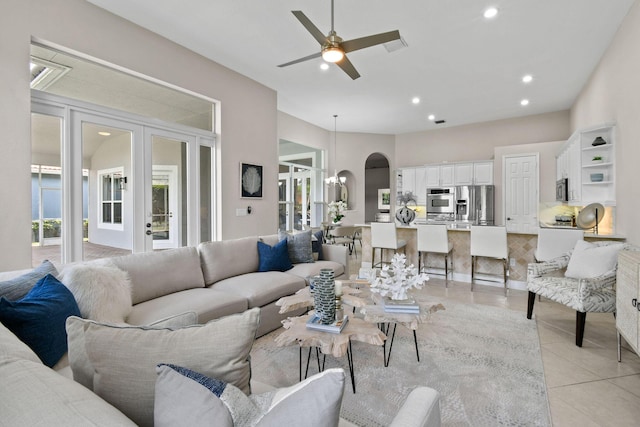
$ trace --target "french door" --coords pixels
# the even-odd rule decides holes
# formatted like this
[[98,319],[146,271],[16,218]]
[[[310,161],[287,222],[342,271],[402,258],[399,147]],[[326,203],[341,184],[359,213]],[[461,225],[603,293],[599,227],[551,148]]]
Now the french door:
[[[32,102],[35,121],[48,114],[56,116],[63,124],[60,138],[37,137],[39,141],[56,140],[47,148],[44,143],[32,143],[33,158],[43,165],[51,163],[59,173],[59,186],[60,223],[65,225],[60,234],[60,263],[65,263],[130,253],[187,246],[214,239],[213,191],[214,139],[211,133],[184,132],[180,129],[147,124],[141,117],[118,116],[111,111],[100,112],[98,107],[91,109],[67,105],[57,109],[43,108],[40,102]],[[42,187],[38,200],[44,200],[49,188]],[[57,150],[58,156],[50,156],[48,152]]]

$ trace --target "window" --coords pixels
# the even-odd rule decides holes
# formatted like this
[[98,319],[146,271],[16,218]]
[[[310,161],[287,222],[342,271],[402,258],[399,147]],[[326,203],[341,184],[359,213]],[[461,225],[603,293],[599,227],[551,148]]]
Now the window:
[[97,175],[99,192],[99,206],[98,211],[100,215],[99,228],[105,228],[122,230],[122,192],[126,183],[126,179],[124,176],[124,167],[105,170],[99,170]]

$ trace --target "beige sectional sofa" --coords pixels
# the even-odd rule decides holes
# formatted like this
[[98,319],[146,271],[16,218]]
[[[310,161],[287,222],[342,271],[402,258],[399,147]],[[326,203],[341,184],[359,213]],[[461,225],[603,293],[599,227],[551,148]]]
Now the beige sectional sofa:
[[347,249],[341,246],[323,245],[323,259],[312,263],[294,264],[293,268],[284,272],[276,271],[258,272],[259,260],[257,245],[259,239],[270,245],[277,243],[277,235],[201,243],[198,248],[187,247],[157,252],[135,254],[111,258],[114,264],[128,273],[131,281],[133,309],[126,320],[129,324],[142,325],[185,312],[192,311],[197,314],[200,323],[259,306],[261,322],[257,334],[261,336],[280,327],[282,321],[287,315],[278,314],[279,309],[275,304],[281,297],[293,294],[306,286],[305,277],[319,274],[321,268],[331,268],[336,278],[347,275],[348,258]]
[[[146,325],[168,317],[187,312],[196,312],[199,324],[256,307],[260,309],[260,321],[256,335],[260,336],[281,326],[280,320],[287,315],[280,315],[275,303],[279,298],[295,292],[305,286],[305,278],[318,274],[321,268],[332,268],[336,277],[347,276],[348,255],[345,247],[326,245],[322,247],[324,259],[313,263],[298,264],[288,271],[258,272],[257,236],[233,240],[203,243],[197,248],[188,247],[150,253],[135,254],[109,259],[117,266],[128,273],[131,284],[133,308],[126,320],[131,325]],[[73,379],[66,356],[52,369],[43,364],[33,351],[0,322],[0,426],[7,425],[123,426],[136,425],[120,411]],[[393,425],[412,426],[440,426],[439,394],[431,389],[421,387],[412,392]],[[277,235],[260,238],[271,246],[279,240]],[[0,273],[0,281],[17,276],[20,272]],[[341,419],[340,426],[353,425]]]

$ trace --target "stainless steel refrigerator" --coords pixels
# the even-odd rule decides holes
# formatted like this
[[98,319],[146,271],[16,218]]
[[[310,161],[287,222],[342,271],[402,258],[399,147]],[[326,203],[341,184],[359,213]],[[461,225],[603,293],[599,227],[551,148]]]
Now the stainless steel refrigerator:
[[473,224],[482,225],[494,225],[495,215],[495,208],[494,204],[495,196],[495,187],[492,185],[478,185],[476,186],[457,186],[455,189],[455,199],[456,203],[455,214],[457,221],[465,221]]

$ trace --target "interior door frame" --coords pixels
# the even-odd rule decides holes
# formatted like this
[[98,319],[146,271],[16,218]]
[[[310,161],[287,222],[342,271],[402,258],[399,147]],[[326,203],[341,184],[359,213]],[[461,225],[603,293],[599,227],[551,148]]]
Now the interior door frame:
[[503,191],[502,204],[502,214],[505,227],[508,227],[507,220],[507,178],[506,167],[507,159],[511,158],[526,157],[534,157],[536,164],[536,177],[535,184],[536,198],[535,202],[536,210],[536,218],[538,217],[540,202],[540,152],[527,152],[525,153],[516,153],[506,154],[502,156],[502,187]]

